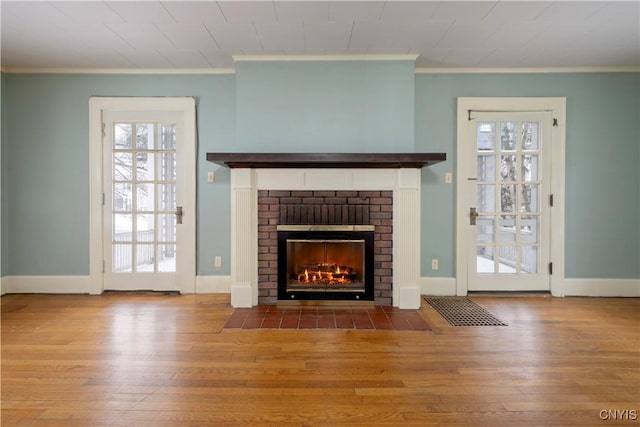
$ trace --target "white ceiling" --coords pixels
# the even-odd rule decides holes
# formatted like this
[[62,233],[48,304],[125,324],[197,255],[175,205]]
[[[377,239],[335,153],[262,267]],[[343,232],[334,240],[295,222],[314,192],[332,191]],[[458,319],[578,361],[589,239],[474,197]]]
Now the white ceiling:
[[1,0],[1,66],[5,69],[35,68],[128,69],[149,69],[234,68],[232,55],[332,55],[419,54],[415,66],[429,68],[596,68],[640,67],[640,0],[626,1],[13,1]]

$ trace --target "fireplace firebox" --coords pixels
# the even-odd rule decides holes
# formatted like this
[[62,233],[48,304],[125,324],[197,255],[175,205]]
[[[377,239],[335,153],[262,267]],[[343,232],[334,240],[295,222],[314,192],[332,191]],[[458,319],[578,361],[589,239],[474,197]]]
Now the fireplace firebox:
[[278,235],[278,300],[349,300],[374,301],[374,226],[359,225],[280,225],[277,227]]

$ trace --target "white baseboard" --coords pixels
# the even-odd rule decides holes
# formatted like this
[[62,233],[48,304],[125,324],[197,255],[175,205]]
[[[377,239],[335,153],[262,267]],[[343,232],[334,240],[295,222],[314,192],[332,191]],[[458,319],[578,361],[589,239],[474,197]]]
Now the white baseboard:
[[451,277],[421,277],[420,281],[421,287],[421,295],[442,296],[456,296],[456,279]]
[[196,276],[196,294],[219,293],[231,293],[231,276]]
[[587,279],[565,278],[564,281],[563,291],[564,296],[579,296],[602,297],[640,297],[640,279]]
[[[6,276],[0,278],[0,291],[2,295],[9,293],[38,293],[61,294],[89,294],[91,287],[90,276]],[[563,296],[618,297],[640,297],[640,279],[581,279],[569,278],[564,280],[563,289]],[[456,296],[456,279],[448,277],[421,277],[420,282],[420,291],[422,295],[447,296]],[[200,294],[213,293],[231,293],[231,276],[196,276],[196,293]]]
[[90,289],[90,276],[7,276],[2,279],[3,293],[34,293],[57,294],[88,294]]

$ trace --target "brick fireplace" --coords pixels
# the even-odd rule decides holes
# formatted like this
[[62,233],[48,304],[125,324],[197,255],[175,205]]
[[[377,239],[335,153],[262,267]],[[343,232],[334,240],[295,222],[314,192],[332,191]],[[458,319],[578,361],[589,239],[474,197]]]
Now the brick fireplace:
[[315,221],[331,223],[358,222],[373,224],[375,228],[375,303],[381,305],[391,305],[398,308],[415,309],[420,308],[420,204],[421,168],[447,159],[445,153],[345,153],[335,154],[313,153],[207,153],[208,160],[231,168],[231,302],[234,307],[250,307],[260,304],[275,304],[277,299],[277,228],[281,220],[308,224]]
[[[390,306],[392,302],[393,266],[393,191],[317,190],[258,190],[258,304],[274,304],[283,299],[283,295],[278,296],[278,261],[282,262],[282,255],[278,250],[278,225],[373,225],[373,261],[371,266],[373,275],[373,299],[376,305]],[[348,299],[350,298],[335,298],[333,294],[328,294],[325,299]],[[318,294],[316,299],[324,299],[322,294]]]

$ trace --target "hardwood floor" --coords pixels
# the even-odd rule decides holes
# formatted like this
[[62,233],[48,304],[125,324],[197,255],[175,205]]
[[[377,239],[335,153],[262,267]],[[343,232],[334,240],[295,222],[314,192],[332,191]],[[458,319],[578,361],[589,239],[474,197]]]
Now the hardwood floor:
[[451,327],[424,301],[420,312],[434,331],[350,330],[308,330],[222,329],[232,312],[227,295],[114,295],[96,296],[6,295],[1,298],[2,320],[2,426],[16,426],[351,426],[459,425],[463,426],[636,425],[640,410],[640,299],[596,298],[509,297],[481,296],[472,299],[510,325],[506,327]]

